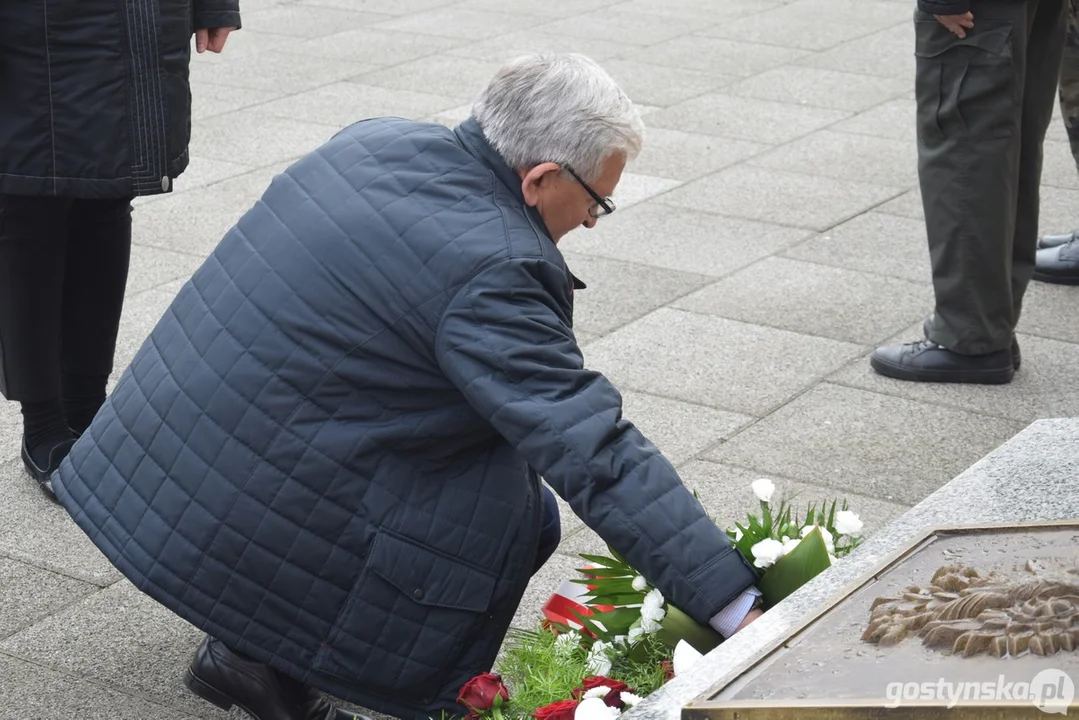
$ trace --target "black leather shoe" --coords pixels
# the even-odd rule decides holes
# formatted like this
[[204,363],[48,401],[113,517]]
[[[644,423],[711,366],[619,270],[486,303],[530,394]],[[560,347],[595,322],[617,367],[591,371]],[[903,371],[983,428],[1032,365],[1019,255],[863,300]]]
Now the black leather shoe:
[[983,355],[973,356],[962,355],[951,351],[927,339],[917,342],[878,348],[872,355],[870,361],[871,366],[878,374],[897,379],[918,382],[996,384],[1008,383],[1015,377],[1011,350],[1007,349]]
[[66,440],[54,445],[50,451],[47,465],[43,468],[37,465],[30,453],[24,435],[22,443],[21,455],[24,466],[27,472],[36,482],[38,486],[45,495],[54,502],[58,502],[53,488],[52,476],[69,453],[76,439]]
[[1038,250],[1033,278],[1039,281],[1054,284],[1079,285],[1079,236],[1062,245]]
[[1058,247],[1068,243],[1079,237],[1079,229],[1070,233],[1061,235],[1049,235],[1041,237],[1038,244],[1038,249]]
[[249,659],[231,650],[220,641],[207,636],[196,651],[185,677],[185,684],[193,693],[224,710],[229,710],[235,705],[256,720],[353,720],[370,720],[365,717],[335,707],[317,691],[276,671],[267,665]]
[[[1013,340],[1011,350],[1014,370],[1019,371],[1021,364],[1021,350],[1017,338],[1013,336]],[[930,313],[923,322],[923,333],[928,340],[931,325],[934,317],[934,313]]]

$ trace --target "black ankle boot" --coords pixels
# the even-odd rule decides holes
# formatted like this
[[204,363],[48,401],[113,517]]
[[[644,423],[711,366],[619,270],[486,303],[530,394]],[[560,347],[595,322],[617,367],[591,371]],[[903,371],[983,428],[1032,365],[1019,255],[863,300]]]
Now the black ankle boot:
[[[25,435],[22,442],[21,455],[24,466],[27,472],[36,482],[39,488],[52,502],[58,502],[53,488],[52,477],[62,462],[66,458],[75,442],[73,437],[52,445],[47,453],[42,449],[36,449],[33,455],[27,445]],[[35,460],[36,455],[39,459]]]
[[268,666],[245,657],[227,647],[220,641],[207,636],[196,651],[185,678],[185,684],[195,694],[222,709],[229,710],[234,704],[256,720],[351,720],[354,716],[362,720],[369,720],[353,713],[337,709],[318,692],[280,673]]

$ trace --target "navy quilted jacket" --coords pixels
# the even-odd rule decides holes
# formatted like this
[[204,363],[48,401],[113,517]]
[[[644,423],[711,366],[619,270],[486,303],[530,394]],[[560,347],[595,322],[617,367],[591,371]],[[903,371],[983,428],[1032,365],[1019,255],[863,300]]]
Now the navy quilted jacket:
[[338,697],[407,719],[463,710],[453,703],[460,685],[491,666],[528,581],[540,532],[540,474],[582,518],[691,615],[703,622],[753,582],[753,571],[683,486],[671,465],[621,414],[621,397],[602,375],[585,369],[571,327],[573,279],[537,214],[523,204],[519,178],[496,156],[473,119],[456,129],[389,118],[355,124],[277,177],[177,296],[59,472],[57,494],[76,522],[135,585],[184,618],[239,650]]

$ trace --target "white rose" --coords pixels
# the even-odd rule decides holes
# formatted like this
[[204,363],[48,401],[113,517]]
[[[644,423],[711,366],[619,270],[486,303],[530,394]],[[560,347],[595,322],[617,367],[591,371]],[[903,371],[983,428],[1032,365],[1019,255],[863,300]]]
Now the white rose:
[[774,564],[783,554],[783,545],[777,540],[771,538],[767,538],[753,545],[751,549],[751,553],[754,558],[754,565],[759,568],[767,568]]
[[640,703],[643,698],[627,691],[620,692],[620,698],[625,705],[631,708]]
[[782,554],[787,555],[797,547],[801,540],[796,538],[797,539],[790,539],[785,536],[782,543]]
[[582,701],[576,708],[574,712],[574,720],[610,720],[621,715],[620,711],[616,708],[607,706],[602,698],[595,697],[591,697]]
[[858,537],[861,533],[863,527],[863,523],[856,513],[846,510],[836,512],[835,521],[835,528],[837,533],[854,537]]
[[675,677],[678,677],[687,672],[703,658],[703,655],[684,640],[679,640],[673,653],[672,664]]
[[769,503],[775,491],[775,485],[770,479],[764,478],[755,480],[751,485],[752,490],[758,499],[765,503]]
[[599,686],[591,689],[585,692],[582,699],[595,698],[605,698],[611,689],[605,686]]
[[736,527],[734,533],[734,542],[738,542],[742,539],[743,535],[741,529]]
[[605,651],[608,645],[601,641],[596,641],[589,653],[586,662],[586,668],[591,675],[605,675],[611,670],[612,664]]
[[804,538],[815,529],[819,529],[821,535],[824,541],[829,554],[835,553],[834,540],[830,532],[826,528],[815,525],[810,525],[803,528],[801,532],[801,537]]
[[646,579],[642,576],[638,575],[633,579],[632,583],[632,587],[635,591],[639,592],[643,592],[648,586]]
[[658,621],[652,619],[643,615],[642,615],[640,627],[643,633],[650,634],[657,632],[661,629]]
[[646,632],[639,626],[630,628],[628,632],[628,642],[633,643]]

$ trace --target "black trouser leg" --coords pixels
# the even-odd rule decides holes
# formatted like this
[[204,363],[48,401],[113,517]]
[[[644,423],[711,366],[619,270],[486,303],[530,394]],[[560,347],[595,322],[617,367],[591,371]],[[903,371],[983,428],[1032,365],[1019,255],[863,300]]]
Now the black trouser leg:
[[1041,145],[1053,105],[1053,93],[1044,93],[1045,78],[1055,83],[1063,40],[1063,0],[1031,0],[1022,4],[1003,0],[981,0],[975,8],[974,27],[963,40],[955,36],[928,14],[916,13],[916,33],[919,172],[937,303],[929,338],[956,352],[973,356],[1010,348],[1030,269],[1037,222],[1037,188],[1041,171]]
[[129,268],[131,241],[131,210],[130,199],[116,200],[76,200],[72,206],[62,316],[61,386],[65,414],[71,428],[80,433],[85,430],[104,401],[107,384],[112,369]]

